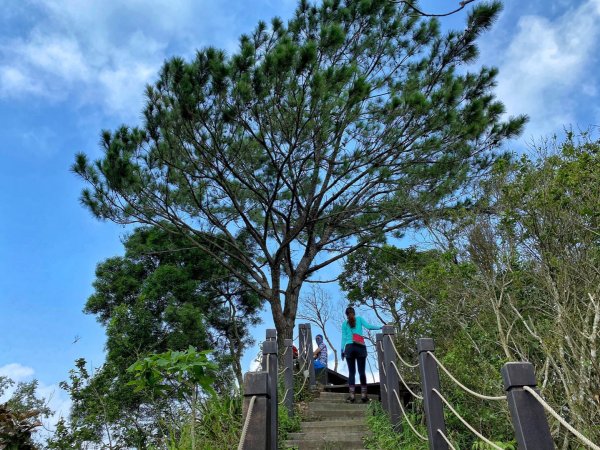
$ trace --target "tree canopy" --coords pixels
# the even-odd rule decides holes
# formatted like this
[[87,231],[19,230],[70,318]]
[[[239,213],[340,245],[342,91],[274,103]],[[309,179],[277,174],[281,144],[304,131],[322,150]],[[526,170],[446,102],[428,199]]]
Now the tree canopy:
[[[165,63],[155,84],[148,86],[144,125],[102,132],[103,157],[92,163],[83,152],[77,155],[73,170],[88,183],[81,200],[97,217],[121,223],[169,224],[270,303],[278,334],[291,338],[302,284],[323,268],[365,246],[383,242],[389,233],[399,232],[430,214],[442,212],[465,199],[463,189],[495,161],[502,142],[519,134],[527,118],[521,116],[503,121],[504,106],[493,97],[497,69],[484,67],[472,72],[467,68],[477,57],[476,37],[491,26],[501,7],[499,2],[480,3],[470,11],[464,30],[441,33],[438,21],[416,16],[407,5],[383,0],[340,1],[326,0],[316,6],[302,0],[288,24],[275,17],[269,26],[261,21],[253,33],[241,36],[239,50],[230,56],[215,48],[201,49],[191,62],[176,57]],[[239,252],[234,243],[252,241],[255,253]]]

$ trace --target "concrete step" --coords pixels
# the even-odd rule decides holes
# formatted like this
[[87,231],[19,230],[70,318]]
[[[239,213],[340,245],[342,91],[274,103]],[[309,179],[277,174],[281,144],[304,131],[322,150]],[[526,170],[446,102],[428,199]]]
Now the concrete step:
[[369,403],[360,403],[362,402],[354,403],[335,403],[322,400],[318,401],[309,402],[308,407],[310,408],[314,407],[324,409],[336,409],[340,411],[363,409],[367,409]]
[[345,427],[346,429],[366,431],[367,429],[367,425],[363,417],[352,419],[328,420],[322,420],[310,422],[301,422],[301,430],[307,432],[314,430],[320,430],[337,429],[341,427]]
[[342,408],[346,406],[350,408],[364,407],[366,408],[369,402],[362,402],[359,398],[354,403],[348,402],[344,400],[335,400],[331,401],[327,399],[315,399],[309,403],[309,406],[314,404],[319,405],[331,405],[331,407]]
[[[349,394],[347,393],[339,393],[321,392],[319,396],[314,399],[317,400],[322,401],[337,402],[345,402]],[[377,400],[379,399],[378,395],[372,394],[368,394],[369,399],[373,400]],[[360,402],[361,398],[360,392],[357,392],[355,395],[356,402]]]
[[[335,399],[339,398],[340,399],[345,399],[349,394],[348,392],[344,393],[339,393],[323,391],[321,392],[320,393],[319,398]],[[360,396],[360,391],[359,394]]]
[[303,440],[308,441],[319,440],[326,436],[327,439],[333,441],[362,441],[362,438],[370,434],[365,430],[348,430],[342,427],[338,428],[332,428],[325,430],[312,430],[305,432],[300,432],[288,433],[288,440]]
[[332,411],[336,412],[341,415],[342,415],[348,412],[354,412],[358,411],[364,415],[367,411],[367,405],[347,404],[334,405],[327,403],[316,403],[314,402],[308,405],[308,411],[318,413],[316,412]]
[[361,441],[335,441],[327,439],[321,439],[319,440],[308,441],[300,440],[287,440],[283,442],[283,447],[287,449],[308,450],[364,450],[364,443]]
[[342,411],[335,409],[316,409],[309,408],[307,415],[310,421],[311,420],[327,419],[328,420],[345,420],[351,418],[365,418],[365,410],[357,408],[353,410],[346,410]]

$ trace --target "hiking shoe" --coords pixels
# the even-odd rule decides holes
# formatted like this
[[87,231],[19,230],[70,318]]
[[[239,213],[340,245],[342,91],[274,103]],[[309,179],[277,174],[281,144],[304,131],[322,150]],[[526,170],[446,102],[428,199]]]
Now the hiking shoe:
[[362,403],[366,403],[369,402],[369,398],[367,396],[363,396],[362,398],[361,396],[361,401]]
[[351,395],[347,397],[346,400],[347,403],[355,403],[355,397]]

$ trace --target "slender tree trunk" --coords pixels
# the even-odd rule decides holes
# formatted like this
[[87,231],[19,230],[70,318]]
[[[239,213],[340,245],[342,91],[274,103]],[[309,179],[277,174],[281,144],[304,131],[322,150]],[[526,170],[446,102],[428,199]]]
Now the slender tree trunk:
[[293,339],[293,335],[300,291],[300,285],[298,287],[286,290],[284,300],[284,309],[281,308],[281,302],[279,298],[269,300],[271,305],[272,313],[275,327],[277,331],[278,341],[278,351],[280,363],[283,363],[283,354],[285,350],[284,343],[284,339]]
[[333,370],[337,372],[338,362],[338,354],[336,349],[333,345],[326,331],[323,328],[323,331],[324,337],[328,344],[329,344],[329,348],[330,348],[334,355],[334,368]]

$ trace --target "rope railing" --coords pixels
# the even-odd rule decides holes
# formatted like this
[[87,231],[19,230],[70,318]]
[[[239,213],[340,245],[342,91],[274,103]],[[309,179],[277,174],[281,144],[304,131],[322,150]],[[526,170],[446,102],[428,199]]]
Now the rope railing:
[[439,429],[436,430],[436,431],[448,445],[452,450],[458,450],[450,441],[444,433]]
[[413,425],[404,409],[404,408],[396,390],[394,389],[393,391],[397,400],[401,410],[404,418],[413,432],[417,435],[417,437],[424,441],[428,441],[428,438],[419,433]]
[[578,431],[556,412],[535,390],[528,386],[523,386],[523,389],[529,393],[542,405],[545,410],[549,413],[556,419],[582,442],[591,448],[595,450],[600,450],[600,446],[595,444],[582,434]]
[[306,376],[305,375],[303,383],[298,392],[295,392],[295,396],[298,396],[303,390],[306,384],[306,382],[309,378],[310,377]]
[[243,450],[248,427],[252,414],[252,412],[256,398],[256,396],[252,396],[252,397],[249,404],[248,410],[246,414],[246,417],[242,430],[241,438],[238,446],[238,450]]
[[402,376],[395,363],[392,361],[391,363],[393,366],[400,380],[405,387],[408,391],[411,394],[416,398],[422,400],[424,400],[422,396],[417,394],[411,390],[407,383]]
[[387,335],[390,340],[392,343],[392,348],[396,354],[398,358],[402,363],[404,365],[407,367],[411,368],[415,368],[419,367],[419,364],[414,364],[414,365],[409,363],[403,359],[397,350],[393,341],[391,337],[391,335]]
[[279,403],[279,405],[283,405],[291,389],[286,389],[286,390],[283,396],[282,395],[282,399]]
[[[475,436],[490,448],[502,450],[500,446],[487,438],[464,418],[441,392],[438,368],[442,370],[455,385],[471,395],[484,400],[507,401],[518,447],[548,450],[555,448],[548,424],[547,414],[551,415],[583,444],[593,450],[600,450],[600,446],[594,443],[566,421],[535,391],[536,379],[534,365],[527,362],[508,362],[502,366],[502,376],[506,396],[489,396],[470,389],[455,377],[450,370],[441,363],[434,353],[435,347],[432,338],[419,338],[417,348],[419,364],[415,365],[409,363],[401,357],[394,344],[395,329],[391,326],[384,326],[382,335],[377,335],[377,357],[381,373],[380,390],[382,406],[394,428],[400,425],[405,421],[419,440],[428,441],[431,449],[448,449],[457,450],[448,437],[444,417],[446,408]],[[256,371],[247,372],[244,384],[244,406],[245,416],[238,450],[244,450],[245,446],[265,450],[277,445],[277,417],[279,405],[285,405],[293,416],[295,398],[304,391],[308,380],[313,386],[315,379],[312,373],[312,353],[310,347],[311,329],[301,325],[299,337],[301,350],[297,364],[287,350],[292,344],[286,339],[285,349],[280,356],[287,355],[282,371],[277,368],[277,347],[274,330],[267,330],[267,339],[263,345],[261,354],[255,359],[261,363]],[[421,434],[411,419],[416,419],[405,406],[412,398],[422,400],[428,435]],[[421,379],[420,389],[414,389],[414,383],[409,384],[399,369],[398,361],[408,368],[418,368]],[[278,399],[277,380],[284,374],[284,393],[282,399]],[[302,387],[296,392],[293,376],[303,375]],[[404,374],[414,374],[403,369]],[[533,398],[522,392],[527,391]],[[387,335],[389,340],[383,338]]]
[[[387,377],[387,372],[385,366],[385,364],[383,364],[382,366],[381,364],[380,370],[382,370],[384,374],[385,377]],[[383,346],[381,342],[379,342],[379,347],[382,353],[383,353]],[[385,388],[385,385],[384,386]]]
[[492,400],[497,401],[502,400],[506,400],[506,395],[500,396],[490,396],[478,393],[472,390],[465,386],[453,376],[450,372],[436,357],[432,352],[428,351],[427,354],[433,358],[436,362],[439,367],[443,370],[454,383],[467,392],[476,397],[487,400]]
[[465,420],[452,406],[442,395],[437,389],[431,389],[444,403],[463,424],[473,433],[482,440],[495,449],[499,450],[503,450],[502,448],[484,436]]
[[[295,375],[302,373],[309,362],[308,357],[304,358],[302,358],[302,365],[298,364],[299,367],[297,372],[295,372]],[[305,346],[307,346],[308,336],[306,335],[304,335],[304,348],[308,348]],[[303,374],[305,377],[305,378],[309,375]]]

